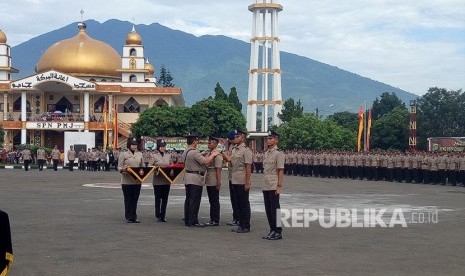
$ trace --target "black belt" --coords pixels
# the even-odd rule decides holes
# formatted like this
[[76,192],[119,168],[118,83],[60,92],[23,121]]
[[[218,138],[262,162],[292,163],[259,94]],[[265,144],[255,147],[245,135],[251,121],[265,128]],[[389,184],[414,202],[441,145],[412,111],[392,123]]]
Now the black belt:
[[186,173],[197,174],[201,176],[204,176],[205,174],[205,172],[195,171],[186,170]]

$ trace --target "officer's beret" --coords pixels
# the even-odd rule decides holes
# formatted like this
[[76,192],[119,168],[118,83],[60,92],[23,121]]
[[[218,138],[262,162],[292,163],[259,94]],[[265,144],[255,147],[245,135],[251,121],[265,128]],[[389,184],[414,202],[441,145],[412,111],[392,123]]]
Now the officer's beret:
[[209,142],[211,140],[215,140],[213,141],[219,142],[219,138],[211,136],[208,137]]
[[235,129],[235,135],[241,134],[246,136],[247,134],[247,132],[243,130],[239,129]]
[[232,140],[236,139],[235,138],[235,132],[236,131],[232,130],[227,134],[227,139]]
[[279,138],[279,134],[272,130],[269,130],[268,133],[268,137],[271,138]]
[[157,145],[158,149],[160,147],[166,147],[166,143],[164,139],[158,139],[157,141]]
[[139,143],[138,139],[136,137],[132,137],[128,139],[128,144],[131,145],[138,145]]

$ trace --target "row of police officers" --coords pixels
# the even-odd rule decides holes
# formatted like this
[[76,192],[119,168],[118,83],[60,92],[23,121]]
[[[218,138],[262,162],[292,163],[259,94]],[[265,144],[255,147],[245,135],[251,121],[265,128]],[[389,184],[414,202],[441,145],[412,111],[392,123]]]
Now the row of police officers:
[[465,153],[435,152],[410,152],[388,151],[375,151],[367,153],[363,152],[335,151],[313,151],[297,150],[295,151],[287,151],[285,159],[285,173],[289,175],[312,176],[316,177],[364,179],[377,181],[379,180],[415,183],[450,185],[465,184]]

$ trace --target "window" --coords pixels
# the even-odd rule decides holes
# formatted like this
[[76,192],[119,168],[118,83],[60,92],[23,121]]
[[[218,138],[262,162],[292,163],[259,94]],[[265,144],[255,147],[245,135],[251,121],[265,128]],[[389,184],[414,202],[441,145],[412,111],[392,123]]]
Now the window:
[[124,104],[124,113],[139,113],[141,108],[140,104],[132,97]]
[[161,98],[157,100],[154,104],[154,106],[160,107],[163,106],[168,105],[166,101],[163,99]]
[[129,55],[132,56],[136,56],[137,55],[137,51],[133,48],[131,50],[130,48]]
[[72,111],[72,104],[66,97],[62,97],[55,105],[55,111],[60,111],[63,113],[68,113]]
[[[21,97],[19,97],[13,104],[13,111],[16,112],[21,112]],[[31,112],[30,105],[30,103],[27,99],[26,104],[26,110],[27,112]]]
[[103,112],[104,102],[105,104],[105,99],[102,95],[94,104],[94,112],[98,113],[102,113]]
[[135,75],[131,75],[129,81],[132,82],[137,82],[137,77]]

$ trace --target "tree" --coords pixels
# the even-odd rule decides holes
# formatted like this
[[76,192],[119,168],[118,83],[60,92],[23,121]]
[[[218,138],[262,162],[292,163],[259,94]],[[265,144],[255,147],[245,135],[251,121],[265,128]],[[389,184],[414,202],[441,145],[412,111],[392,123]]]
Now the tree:
[[291,149],[295,148],[299,149],[318,150],[328,150],[332,149],[347,150],[351,150],[355,148],[356,137],[355,132],[344,128],[338,125],[333,121],[329,119],[321,120],[313,114],[306,113],[301,117],[297,117],[286,123],[285,123],[275,129],[280,133],[280,147],[284,149]]
[[166,69],[164,65],[162,65],[160,69],[160,76],[157,81],[157,85],[164,87],[173,87],[176,86],[172,83],[173,79],[169,70]]
[[228,101],[228,96],[224,91],[220,84],[218,82],[214,90],[215,94],[214,99],[220,101]]
[[230,93],[228,97],[228,101],[234,108],[240,112],[242,112],[242,105],[239,99],[236,89],[236,87],[232,87],[230,91]]
[[379,101],[377,97],[373,103],[372,110],[372,116],[373,120],[379,119],[380,118],[386,114],[387,114],[395,108],[397,107],[401,107],[406,108],[404,103],[399,99],[395,93],[393,93],[389,94],[388,92],[384,92],[381,96]]
[[434,87],[429,89],[427,93],[417,100],[417,116],[418,144],[419,148],[426,149],[426,139],[429,137],[443,137],[464,136],[465,132],[465,94],[460,90],[455,91]]
[[162,106],[160,107],[152,107],[144,111],[140,116],[137,122],[133,124],[131,130],[134,135],[147,136],[183,136],[189,131],[188,128],[190,120],[190,115],[189,108],[183,107]]
[[246,121],[244,115],[233,107],[229,102],[223,100],[205,99],[194,104],[190,110],[190,121],[189,125],[190,131],[196,131],[202,136],[214,135],[213,136],[225,137],[230,130],[236,128],[240,128],[245,129]]
[[338,112],[328,116],[327,118],[328,120],[332,120],[334,122],[338,125],[349,130],[353,131],[357,131],[358,129],[358,125],[359,121],[357,113],[353,113],[346,111],[342,112]]
[[398,106],[388,113],[383,116],[379,119],[373,122],[373,125],[371,131],[371,144],[370,148],[374,149],[376,148],[386,150],[398,150],[405,151],[408,147],[408,139],[409,115],[408,110],[404,107]]
[[284,102],[282,112],[278,114],[278,118],[284,123],[286,122],[290,122],[293,118],[301,118],[303,115],[303,107],[301,101],[299,100],[295,103],[293,98],[290,98]]

